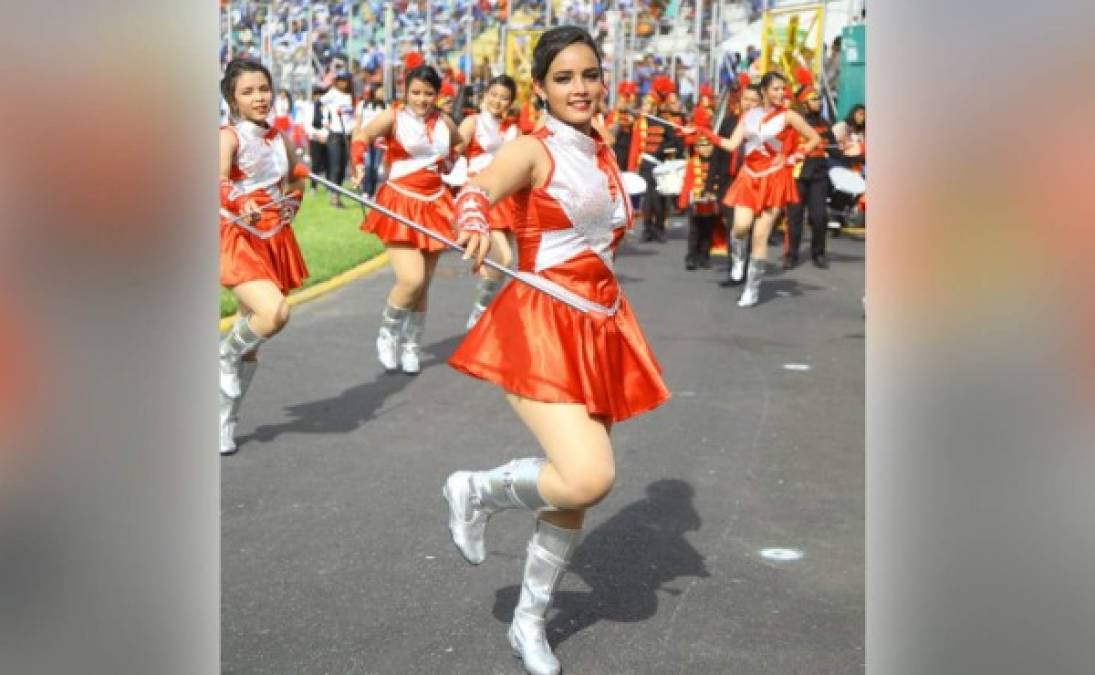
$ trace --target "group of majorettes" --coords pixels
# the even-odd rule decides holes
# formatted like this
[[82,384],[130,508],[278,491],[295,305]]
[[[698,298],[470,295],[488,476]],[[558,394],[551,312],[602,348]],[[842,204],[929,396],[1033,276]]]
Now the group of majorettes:
[[[560,579],[574,553],[586,511],[603,499],[614,485],[615,463],[610,433],[614,424],[655,408],[669,397],[661,372],[614,273],[615,252],[634,216],[613,149],[595,128],[605,92],[600,51],[586,30],[566,25],[543,33],[534,51],[531,79],[543,116],[533,132],[520,137],[504,115],[514,100],[514,82],[506,76],[492,80],[480,112],[458,126],[435,106],[441,83],[435,70],[423,65],[406,73],[403,100],[354,131],[351,155],[358,180],[364,152],[377,139],[385,139],[387,174],[374,199],[379,205],[458,242],[481,275],[465,338],[448,361],[454,369],[498,385],[543,452],[508,460],[492,469],[453,472],[442,485],[453,543],[468,562],[479,565],[487,554],[484,540],[489,519],[502,510],[527,510],[535,514],[518,602],[506,636],[528,673],[560,673],[545,632],[546,616]],[[308,272],[289,225],[304,186],[283,138],[266,124],[273,95],[269,73],[252,61],[230,63],[221,85],[233,118],[221,133],[221,280],[239,299],[240,317],[221,342],[221,451],[232,452],[235,421],[259,345],[279,331],[288,319],[287,292],[299,286]],[[707,141],[731,151],[745,143],[745,167],[726,197],[735,206],[732,245],[735,265],[744,239],[753,229],[753,259],[741,304],[756,302],[768,234],[779,208],[796,198],[788,166],[818,143],[817,135],[798,115],[782,108],[786,82],[776,76],[761,81],[762,105],[745,113],[729,140],[701,129]],[[385,242],[396,280],[383,309],[375,347],[383,368],[417,374],[430,283],[443,245],[373,209],[361,226]],[[469,180],[454,200],[440,178],[461,152],[469,157]],[[536,282],[500,284],[500,277],[481,265],[487,255],[508,267],[515,254],[519,271]],[[540,289],[575,299],[566,305]],[[807,139],[800,148],[791,139],[796,133]]]

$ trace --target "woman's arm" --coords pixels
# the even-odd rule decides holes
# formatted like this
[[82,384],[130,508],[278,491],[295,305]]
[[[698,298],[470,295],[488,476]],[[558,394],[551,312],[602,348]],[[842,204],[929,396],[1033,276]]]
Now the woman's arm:
[[801,156],[809,155],[821,142],[820,136],[814,128],[809,125],[799,113],[790,110],[786,112],[787,122],[806,139],[805,144],[795,153]]
[[352,182],[355,186],[359,186],[363,183],[365,175],[364,168],[364,157],[369,148],[376,139],[390,134],[394,127],[395,113],[394,108],[389,108],[373,117],[364,127],[356,126],[351,137],[351,145],[350,152],[353,169]]
[[462,139],[468,139],[461,151],[462,153],[467,151],[467,150],[470,145],[470,139],[473,138],[475,132],[477,121],[477,115],[469,115],[462,121],[458,128],[459,134]]
[[743,126],[740,119],[729,139],[721,137],[709,129],[698,129],[694,126],[686,126],[681,129],[681,133],[685,135],[695,133],[699,133],[709,140],[716,148],[720,148],[729,153],[733,153],[743,142],[744,134]]
[[473,269],[478,270],[490,248],[489,225],[486,218],[490,207],[518,190],[538,185],[545,181],[550,170],[550,159],[540,142],[534,138],[524,136],[503,144],[490,164],[463,188],[456,201],[456,225],[459,231],[457,244],[466,247],[464,259],[473,259]]

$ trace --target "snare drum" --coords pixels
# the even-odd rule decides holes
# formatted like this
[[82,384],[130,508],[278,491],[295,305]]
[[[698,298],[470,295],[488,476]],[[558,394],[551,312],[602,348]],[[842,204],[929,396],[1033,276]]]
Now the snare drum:
[[854,197],[865,193],[866,189],[865,179],[858,173],[847,168],[841,167],[834,167],[829,170],[829,178],[835,190],[849,195]]
[[631,172],[622,172],[621,175],[624,190],[632,196],[645,194],[647,187],[645,179],[637,173]]
[[685,159],[666,161],[653,169],[653,175],[657,192],[662,195],[667,196],[679,195],[683,186],[686,164]]

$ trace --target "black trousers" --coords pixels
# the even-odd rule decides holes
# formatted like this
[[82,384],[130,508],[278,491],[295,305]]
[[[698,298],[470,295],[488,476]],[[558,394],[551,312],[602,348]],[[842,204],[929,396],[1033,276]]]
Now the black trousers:
[[785,253],[797,257],[801,243],[805,218],[808,214],[811,227],[811,256],[815,257],[825,253],[827,232],[827,200],[830,184],[828,176],[823,174],[818,177],[806,179],[798,178],[797,185],[800,201],[788,206],[788,234],[785,240]]
[[[328,163],[326,143],[316,140],[309,140],[309,153],[311,160],[311,170],[317,175],[326,177],[328,169],[326,164]],[[313,189],[317,186],[313,178],[311,185]]]
[[329,132],[327,144],[328,164],[327,179],[338,185],[342,185],[346,177],[349,154],[349,136],[341,133]]
[[669,197],[661,195],[657,190],[653,172],[653,165],[644,162],[641,168],[640,174],[646,182],[647,189],[643,203],[643,237],[664,235],[666,222],[669,211]]
[[694,210],[690,209],[688,240],[686,259],[686,264],[690,263],[698,265],[705,265],[709,262],[713,231],[718,218],[718,214],[702,215],[696,214]]

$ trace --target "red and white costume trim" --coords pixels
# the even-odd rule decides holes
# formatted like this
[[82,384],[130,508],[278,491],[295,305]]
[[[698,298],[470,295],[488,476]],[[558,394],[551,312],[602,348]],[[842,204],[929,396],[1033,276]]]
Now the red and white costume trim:
[[238,147],[230,173],[231,187],[226,196],[229,204],[240,205],[251,199],[263,210],[257,224],[230,221],[240,215],[239,209],[222,205],[220,227],[220,283],[227,288],[249,281],[265,278],[273,281],[283,293],[302,286],[308,270],[290,224],[295,210],[284,200],[290,165],[286,144],[277,129],[263,127],[249,121],[239,121],[224,127],[236,134]]
[[[441,180],[440,166],[449,156],[451,144],[449,128],[436,110],[423,119],[402,105],[396,112],[394,127],[386,139],[387,180],[377,192],[375,201],[382,206],[449,238],[454,238],[452,223],[454,212],[451,194]],[[386,244],[400,244],[413,246],[423,251],[443,251],[446,246],[374,210],[369,213],[361,227],[363,231],[375,233]]]
[[520,282],[506,285],[449,360],[450,365],[470,375],[496,383],[509,392],[537,401],[583,403],[590,413],[616,422],[652,409],[670,397],[659,368],[613,272],[615,251],[633,217],[613,151],[599,137],[587,135],[547,115],[545,126],[531,134],[543,145],[552,161],[552,172],[545,185],[515,193],[516,217],[514,225],[520,271],[535,278],[538,283],[558,288],[603,311],[583,313]]
[[[465,153],[468,159],[468,178],[473,177],[482,171],[490,164],[498,150],[505,142],[516,138],[519,134],[518,125],[508,119],[498,120],[486,111],[475,114],[476,125],[475,132],[469,141]],[[513,230],[514,213],[515,206],[512,197],[507,197],[494,205],[489,212],[490,226],[492,230]]]
[[[726,205],[747,207],[755,213],[768,208],[780,208],[800,200],[791,168],[786,161],[793,153],[798,141],[798,133],[786,121],[786,109],[780,108],[765,109],[753,108],[742,117],[744,163],[722,202]],[[781,155],[785,161],[775,161]]]

